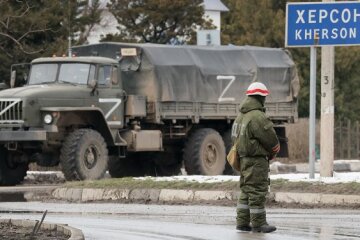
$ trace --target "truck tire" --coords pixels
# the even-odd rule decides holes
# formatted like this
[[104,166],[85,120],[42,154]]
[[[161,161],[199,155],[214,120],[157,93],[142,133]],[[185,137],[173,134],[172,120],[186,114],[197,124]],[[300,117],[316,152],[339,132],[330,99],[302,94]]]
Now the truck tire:
[[0,150],[0,185],[3,186],[12,186],[18,184],[23,181],[27,173],[28,167],[28,163],[20,163],[11,161],[11,158],[15,156],[13,154],[8,152],[3,146]]
[[108,152],[106,144],[103,137],[96,131],[91,129],[78,129],[68,135],[65,140],[61,149],[60,161],[64,175],[66,180],[94,180],[103,178],[108,166]]
[[212,129],[208,128],[203,128],[195,131],[191,134],[188,140],[185,144],[184,153],[183,157],[186,171],[190,175],[222,175],[225,167],[225,148],[224,143],[222,138],[218,132]]
[[[227,154],[228,154],[232,146],[231,133],[231,129],[228,130],[223,133],[222,137],[225,145],[226,153]],[[226,175],[238,175],[238,172],[231,167],[227,161],[228,160],[225,160],[226,164],[225,163],[225,168],[223,174]]]

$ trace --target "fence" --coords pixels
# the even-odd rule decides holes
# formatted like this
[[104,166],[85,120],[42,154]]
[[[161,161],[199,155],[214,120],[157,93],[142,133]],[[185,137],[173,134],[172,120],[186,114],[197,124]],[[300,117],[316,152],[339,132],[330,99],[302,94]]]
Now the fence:
[[[353,121],[346,119],[337,119],[335,123],[334,136],[334,155],[335,159],[360,159],[360,121]],[[309,147],[308,142],[309,141],[308,132],[309,127],[308,123],[308,119],[304,118],[300,118],[298,122],[294,124],[290,124],[286,125],[286,129],[287,133],[289,149],[289,158],[284,160],[292,163],[299,162],[308,162],[308,151]],[[317,120],[316,129],[316,143],[317,157],[321,156],[320,149],[320,122],[321,121]]]
[[348,119],[341,119],[335,122],[335,134],[334,138],[335,144],[335,159],[358,159],[360,155],[360,125],[359,121],[352,121]]

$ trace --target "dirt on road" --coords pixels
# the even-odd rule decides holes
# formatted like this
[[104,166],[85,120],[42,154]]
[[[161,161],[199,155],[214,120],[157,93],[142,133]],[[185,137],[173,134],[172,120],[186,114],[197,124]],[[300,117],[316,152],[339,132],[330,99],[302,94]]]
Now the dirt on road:
[[37,232],[33,234],[34,231],[33,228],[23,227],[17,226],[10,223],[0,223],[0,239],[13,240],[20,240],[18,239],[25,240],[65,240],[69,239],[70,236],[68,236],[61,232],[41,229]]

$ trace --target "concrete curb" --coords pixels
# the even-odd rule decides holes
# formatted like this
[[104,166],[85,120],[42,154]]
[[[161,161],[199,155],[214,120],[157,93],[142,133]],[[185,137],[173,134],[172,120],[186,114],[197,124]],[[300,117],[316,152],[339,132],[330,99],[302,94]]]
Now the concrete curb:
[[197,191],[191,190],[159,189],[111,189],[69,188],[57,188],[52,193],[52,197],[58,200],[63,200],[79,202],[101,201],[112,200],[139,200],[155,202],[171,202],[182,201],[191,202],[210,201],[227,200],[232,201],[237,200],[238,193],[233,191],[209,191],[201,190]]
[[[71,227],[66,225],[50,223],[45,223],[45,222],[41,224],[41,229],[51,230],[54,231],[61,232],[65,234],[70,236],[69,240],[85,240],[85,238],[82,231],[76,228]],[[0,219],[0,222],[10,224],[21,227],[27,227],[32,228],[36,225],[36,221],[32,220],[25,220],[5,219]]]
[[[274,162],[270,164],[270,168],[271,174],[276,174],[297,173],[308,173],[309,171],[309,164],[307,163],[291,164],[283,164],[279,162]],[[360,160],[335,160],[334,163],[334,171],[337,172],[360,172]],[[318,160],[315,164],[315,172],[319,172],[320,167],[320,163]]]
[[[119,201],[124,200],[140,200],[145,201],[170,203],[173,202],[185,202],[194,203],[223,201],[236,202],[238,198],[238,191],[214,191],[202,190],[196,191],[192,190],[158,189],[135,189],[131,190],[121,189],[84,189],[58,188],[53,191],[52,195],[54,199],[81,202],[102,201],[115,200]],[[360,205],[360,196],[356,195],[345,195],[329,194],[307,193],[282,192],[273,192],[269,194],[269,199],[279,203],[291,203],[311,205]]]
[[308,205],[316,205],[320,204],[331,205],[359,205],[360,203],[360,196],[356,195],[346,195],[328,194],[306,193],[298,193],[282,192],[278,192],[274,194],[274,199],[276,202],[291,203],[295,203],[303,205],[307,204]]

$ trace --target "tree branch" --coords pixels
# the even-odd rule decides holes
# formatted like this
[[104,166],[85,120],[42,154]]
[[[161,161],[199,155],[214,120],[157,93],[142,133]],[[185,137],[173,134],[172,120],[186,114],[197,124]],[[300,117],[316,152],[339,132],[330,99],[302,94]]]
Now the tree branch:
[[16,39],[18,42],[19,42],[28,35],[32,33],[43,32],[51,30],[50,28],[46,28],[44,29],[30,30],[22,35],[20,38]]
[[7,51],[6,50],[3,46],[0,45],[0,49],[3,50],[3,51],[8,57],[12,59],[14,56],[12,55]]
[[12,40],[15,44],[19,46],[20,50],[25,53],[30,55],[33,54],[38,53],[44,50],[45,49],[41,49],[36,51],[29,51],[25,50],[22,44],[16,39],[10,35],[2,32],[0,32],[0,35],[4,36]]

